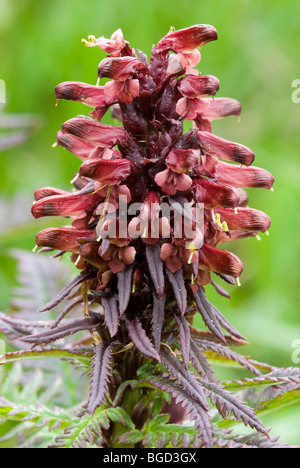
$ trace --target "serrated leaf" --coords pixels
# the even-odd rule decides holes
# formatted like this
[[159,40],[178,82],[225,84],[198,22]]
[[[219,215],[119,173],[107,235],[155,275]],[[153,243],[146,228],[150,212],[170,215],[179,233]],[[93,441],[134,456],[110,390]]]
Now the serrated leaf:
[[108,329],[109,332],[111,337],[113,337],[117,334],[120,320],[120,317],[118,309],[117,301],[115,296],[111,296],[113,297],[107,298],[103,297],[101,300],[104,311],[105,324]]
[[163,268],[163,263],[160,257],[160,248],[158,244],[152,245],[146,245],[146,256],[150,274],[154,287],[156,294],[159,299],[161,298],[164,292],[165,284]]
[[60,302],[68,296],[75,287],[92,278],[95,276],[95,272],[86,272],[79,275],[74,279],[66,286],[63,289],[54,299],[49,302],[46,306],[39,310],[39,313],[45,312],[50,310],[57,306]]
[[174,295],[179,309],[182,315],[184,315],[186,311],[187,305],[187,293],[184,281],[183,273],[182,269],[178,270],[176,273],[172,273],[167,267],[166,271],[168,279],[173,289]]
[[221,326],[226,330],[227,330],[229,334],[233,337],[237,338],[239,340],[246,340],[246,338],[237,331],[217,308],[213,305],[211,305]]
[[95,438],[101,436],[98,431],[99,431],[99,426],[97,423],[101,418],[102,413],[105,412],[105,408],[98,408],[92,416],[86,415],[80,418],[73,424],[66,429],[63,435],[56,438],[56,445],[54,445],[54,448],[82,448],[91,443],[91,432]]
[[181,315],[179,315],[175,313],[174,315],[178,328],[181,354],[183,362],[187,370],[189,368],[190,360],[190,355],[191,339],[189,326],[187,322],[185,317]]
[[260,416],[264,416],[289,406],[299,403],[300,399],[300,388],[298,388],[287,392],[272,399],[273,400],[263,402],[257,410],[257,414]]
[[123,424],[123,425],[135,430],[135,426],[131,419],[124,409],[120,407],[115,407],[117,408],[108,408],[106,411],[107,416],[111,419],[111,421]]
[[121,435],[121,436],[119,439],[119,444],[134,445],[142,441],[143,439],[143,434],[141,431],[137,430],[132,430]]
[[65,428],[76,421],[76,418],[69,415],[68,412],[62,409],[58,408],[51,409],[39,404],[32,405],[34,404],[25,405],[27,404],[18,404],[7,400],[0,396],[0,416],[8,420],[21,422],[22,421],[27,421],[32,423],[39,427],[47,426],[55,424],[59,427]]
[[83,364],[87,365],[91,363],[92,355],[84,351],[77,351],[62,349],[47,349],[49,350],[34,351],[36,350],[28,351],[30,350],[7,353],[1,356],[0,357],[0,365],[9,363],[18,362],[24,360],[52,359],[54,358],[65,359],[76,360]]
[[201,375],[211,381],[216,382],[216,380],[214,376],[213,370],[212,370],[207,358],[200,347],[197,345],[196,341],[192,340],[191,341],[191,354],[192,362],[195,368],[199,373]]
[[220,361],[224,362],[223,357],[232,362],[232,361],[237,363],[251,372],[255,375],[260,377],[262,374],[259,369],[256,368],[248,357],[241,355],[218,343],[214,343],[203,340],[196,340],[194,341],[200,345],[202,349],[206,350],[210,350],[220,356]]
[[179,385],[165,378],[154,376],[149,379],[150,384],[157,388],[170,393],[177,403],[182,405],[186,410],[187,413],[195,424],[195,428],[199,433],[204,447],[211,448],[213,447],[213,427],[208,412],[190,395]]
[[36,344],[48,344],[50,343],[74,334],[80,331],[87,330],[91,330],[97,327],[100,323],[100,319],[98,315],[94,314],[89,317],[82,319],[72,321],[69,323],[52,330],[52,329],[41,333],[27,336],[22,338],[22,341],[29,343]]
[[211,332],[222,342],[226,343],[226,339],[218,321],[215,313],[207,299],[204,293],[200,287],[196,293],[194,293],[195,300],[199,311],[202,316],[204,322]]
[[166,425],[169,422],[170,416],[169,414],[161,414],[157,416],[152,420],[150,421],[146,428],[146,431],[155,432],[162,426]]
[[99,406],[101,406],[105,399],[108,389],[109,379],[111,375],[112,359],[112,352],[114,345],[112,344],[108,346],[103,343],[98,343],[94,356],[93,363],[92,378],[90,388],[90,395],[88,405],[88,411],[91,416]]
[[125,324],[130,338],[133,343],[138,350],[147,357],[151,359],[154,359],[160,362],[160,357],[156,350],[147,336],[145,331],[142,326],[137,316],[136,316],[134,320],[131,320],[127,318],[125,320]]
[[210,382],[205,381],[199,378],[201,383],[208,393],[213,404],[216,405],[220,413],[225,420],[226,416],[232,414],[237,421],[243,421],[245,425],[250,425],[250,427],[254,428],[258,431],[266,435],[269,434],[267,430],[263,425],[252,408],[249,407],[235,395],[234,395],[225,389],[220,385]]
[[264,449],[275,448],[290,448],[289,444],[282,443],[278,443],[278,437],[268,437],[262,434],[255,432],[250,434],[242,435],[236,434],[231,431],[225,430],[227,431],[221,431],[221,434],[218,433],[215,442],[215,447],[226,448],[260,448]]
[[161,339],[162,331],[164,323],[165,311],[165,304],[166,298],[164,293],[160,301],[156,296],[156,294],[153,294],[153,300],[152,323],[152,334],[155,348],[159,353],[161,345]]
[[129,266],[125,266],[122,271],[117,274],[118,282],[117,284],[118,290],[119,310],[121,318],[127,308],[129,303],[132,285],[133,264]]
[[186,369],[177,357],[172,354],[166,347],[161,350],[162,362],[167,368],[170,372],[174,378],[176,378],[183,387],[202,407],[206,412],[209,409],[203,389],[191,372]]

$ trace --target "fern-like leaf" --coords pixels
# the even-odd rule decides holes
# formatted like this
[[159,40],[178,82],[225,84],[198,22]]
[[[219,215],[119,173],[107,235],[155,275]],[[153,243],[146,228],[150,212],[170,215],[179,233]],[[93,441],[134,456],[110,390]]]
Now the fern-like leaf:
[[203,389],[191,372],[188,371],[177,357],[173,355],[171,351],[167,348],[163,348],[161,351],[162,362],[167,368],[171,374],[183,387],[194,399],[206,411],[209,409]]
[[117,334],[120,321],[120,317],[118,307],[117,300],[115,296],[113,296],[109,298],[103,297],[101,300],[104,311],[105,324],[109,332],[111,337],[113,337]]
[[112,358],[112,352],[114,345],[106,346],[103,342],[98,344],[95,353],[93,361],[93,365],[92,378],[90,388],[90,395],[88,405],[88,411],[90,415],[93,415],[96,409],[101,406],[105,399],[109,380],[111,374]]
[[152,322],[152,333],[155,349],[160,352],[162,331],[164,323],[165,311],[165,305],[166,297],[164,293],[159,301],[155,294],[153,294],[153,299]]
[[130,298],[132,283],[133,266],[129,266],[125,266],[122,271],[118,273],[117,278],[118,276],[118,290],[119,308],[120,316],[122,317],[128,306]]
[[91,330],[97,327],[100,322],[100,317],[96,314],[94,314],[89,317],[73,321],[65,325],[63,325],[53,330],[52,329],[41,333],[28,336],[22,338],[22,341],[29,343],[36,344],[48,344],[63,338],[67,336],[72,335],[80,331],[87,330]]
[[181,352],[183,362],[187,370],[189,368],[190,360],[190,350],[191,342],[190,331],[189,326],[184,316],[174,313],[174,317],[178,326],[179,335],[179,339]]
[[184,281],[183,274],[182,270],[181,269],[176,272],[177,273],[172,273],[167,267],[165,271],[166,271],[168,279],[173,289],[174,294],[177,304],[182,315],[184,315],[186,311],[187,305],[187,293]]
[[238,421],[243,421],[245,425],[250,425],[250,427],[254,428],[259,432],[263,434],[268,435],[268,430],[264,426],[257,416],[253,409],[249,407],[242,401],[239,398],[228,391],[221,386],[212,382],[208,382],[200,378],[199,380],[208,393],[213,404],[216,405],[222,417],[226,419],[227,415],[233,414],[234,418]]
[[182,405],[191,419],[195,424],[195,428],[199,433],[199,435],[202,439],[202,443],[204,447],[211,448],[213,447],[213,428],[207,411],[203,409],[202,405],[188,393],[179,385],[166,378],[154,376],[149,378],[149,383],[154,386],[166,392],[170,393],[177,403]]
[[226,340],[224,334],[221,329],[220,325],[217,319],[216,315],[201,288],[200,287],[194,295],[198,309],[202,317],[204,322],[212,333],[222,342],[226,343]]
[[163,268],[163,263],[160,257],[160,248],[158,244],[153,245],[146,245],[146,256],[149,270],[156,294],[159,299],[161,299],[164,292],[165,284]]
[[125,324],[130,338],[133,343],[140,352],[147,357],[151,359],[154,359],[160,362],[160,357],[156,350],[147,336],[145,331],[142,326],[142,325],[137,316],[136,316],[134,320],[131,320],[127,318],[125,320]]
[[39,310],[40,313],[51,310],[52,309],[57,306],[60,302],[67,297],[76,286],[78,286],[89,279],[93,278],[96,274],[93,272],[86,272],[79,275],[74,279],[66,286],[63,289],[54,299],[49,302],[46,306]]

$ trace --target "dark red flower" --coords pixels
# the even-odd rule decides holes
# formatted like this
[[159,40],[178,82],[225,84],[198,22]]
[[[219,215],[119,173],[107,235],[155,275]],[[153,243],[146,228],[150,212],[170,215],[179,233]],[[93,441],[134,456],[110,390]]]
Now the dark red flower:
[[213,41],[218,38],[216,29],[209,25],[202,25],[198,24],[191,27],[176,31],[172,30],[163,38],[159,42],[156,47],[156,51],[159,52],[172,50],[178,52],[191,52],[196,49],[211,41]]

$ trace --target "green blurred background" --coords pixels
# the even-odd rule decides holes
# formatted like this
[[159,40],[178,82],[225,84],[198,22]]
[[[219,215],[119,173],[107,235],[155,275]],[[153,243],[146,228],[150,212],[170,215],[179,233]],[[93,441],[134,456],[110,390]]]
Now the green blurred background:
[[[97,64],[105,55],[98,49],[87,49],[81,43],[81,38],[91,34],[109,36],[120,26],[131,45],[149,53],[152,45],[168,32],[171,26],[180,29],[196,23],[210,23],[218,29],[219,40],[204,47],[199,68],[203,74],[209,73],[217,76],[222,84],[218,95],[236,98],[244,105],[240,124],[233,118],[214,123],[214,132],[218,135],[250,146],[256,154],[256,165],[266,168],[275,175],[276,181],[273,193],[259,189],[250,192],[250,206],[266,211],[273,221],[269,237],[263,235],[260,243],[255,239],[244,240],[229,247],[243,259],[245,271],[242,277],[242,288],[233,288],[231,301],[217,297],[212,291],[207,289],[209,296],[251,343],[244,352],[251,354],[254,359],[266,361],[276,366],[292,366],[292,341],[300,339],[299,282],[300,172],[299,141],[300,105],[292,102],[292,82],[300,77],[299,60],[300,38],[300,3],[292,0],[210,0],[154,0],[150,2],[111,0],[0,0],[0,79],[5,81],[7,88],[6,113],[36,114],[41,118],[42,126],[25,145],[0,154],[0,310],[5,311],[10,300],[11,290],[15,283],[15,262],[8,256],[11,248],[33,249],[35,234],[40,228],[53,225],[53,220],[38,222],[30,220],[30,210],[33,191],[39,187],[49,185],[67,189],[78,166],[78,160],[61,148],[52,149],[56,133],[66,119],[88,111],[86,107],[74,103],[62,102],[55,108],[54,88],[61,81],[74,80],[95,84],[97,77]],[[282,440],[300,444],[299,418],[300,406],[294,406],[283,410],[279,416],[270,415],[264,419],[265,424],[274,427],[274,433],[282,434]]]

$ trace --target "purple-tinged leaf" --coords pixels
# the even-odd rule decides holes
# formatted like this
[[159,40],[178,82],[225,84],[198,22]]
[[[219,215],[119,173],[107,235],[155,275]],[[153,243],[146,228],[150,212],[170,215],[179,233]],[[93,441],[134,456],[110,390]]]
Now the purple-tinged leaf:
[[227,343],[218,321],[215,313],[202,290],[201,286],[194,295],[199,312],[200,312],[205,323],[211,332],[222,342]]
[[294,368],[295,367],[291,367],[287,368],[280,368],[276,369],[269,374],[268,373],[268,377],[271,377],[280,380],[288,382],[300,383],[300,370],[298,367]]
[[231,299],[230,294],[223,288],[212,280],[211,279],[211,283],[213,287],[214,287],[218,294],[228,299]]
[[238,435],[234,433],[228,433],[224,431],[220,437],[216,438],[215,443],[215,447],[224,448],[254,449],[261,448],[259,449],[282,448],[300,448],[298,447],[293,447],[288,444],[284,443],[277,443],[279,437],[266,437],[265,435],[259,434],[256,432],[251,434],[243,435]]
[[148,264],[150,274],[155,290],[156,294],[158,298],[162,298],[165,286],[164,274],[163,267],[163,263],[160,257],[160,248],[158,244],[152,245],[146,245],[146,256]]
[[3,364],[18,362],[25,360],[54,359],[52,358],[78,361],[85,365],[90,365],[92,357],[92,354],[84,350],[78,350],[58,349],[54,349],[40,350],[41,351],[31,350],[26,350],[14,352],[7,353],[2,356],[1,357],[0,363]]
[[191,340],[191,354],[192,362],[195,368],[202,376],[207,378],[209,381],[216,382],[216,380],[214,376],[214,373],[209,363],[207,358],[201,349],[194,340]]
[[252,365],[248,358],[239,354],[220,344],[213,343],[205,340],[199,340],[195,339],[195,343],[200,345],[202,349],[212,351],[217,354],[225,357],[230,360],[238,363],[247,369],[255,375],[261,378],[262,374],[254,365]]
[[236,283],[235,284],[235,279],[231,276],[223,274],[217,273],[215,274],[217,275],[221,278],[227,283],[231,285],[235,285]]
[[187,370],[189,367],[190,361],[190,357],[191,339],[189,326],[184,316],[174,313],[174,317],[178,326],[179,335],[179,339],[181,352],[183,362]]
[[48,344],[63,338],[67,336],[72,335],[80,331],[87,330],[91,330],[97,327],[100,323],[100,318],[95,314],[91,315],[93,316],[84,319],[76,320],[72,322],[57,328],[53,330],[52,329],[41,333],[28,336],[21,339],[22,341],[36,345],[39,344]]
[[43,308],[39,310],[40,313],[48,311],[52,309],[59,304],[62,300],[66,298],[74,288],[82,283],[87,280],[90,279],[95,276],[95,272],[89,272],[82,273],[79,275],[66,286],[58,295]]
[[[220,342],[218,338],[212,333],[208,331],[199,330],[191,326],[190,327],[192,339],[193,338],[195,339],[206,340],[210,342],[219,344]],[[239,340],[234,337],[227,335],[225,335],[226,341],[226,346],[230,347],[233,346],[244,346],[249,344],[246,340]],[[265,369],[270,371],[269,367]]]
[[42,322],[28,321],[15,318],[9,316],[2,313],[0,313],[0,332],[4,334],[8,339],[13,341],[25,335],[29,335],[33,334],[35,329],[42,328],[50,328],[51,324],[50,322]]
[[129,303],[132,285],[133,264],[129,266],[125,266],[122,271],[117,274],[118,282],[118,290],[119,308],[120,316],[122,317],[127,308]]
[[114,345],[112,344],[108,346],[103,342],[98,344],[95,353],[93,363],[92,378],[90,388],[90,395],[88,405],[88,413],[92,416],[96,410],[104,401],[107,394],[108,389],[108,385],[109,379],[111,375],[112,359],[112,352]]
[[202,439],[202,446],[208,448],[213,448],[213,428],[207,411],[199,404],[198,400],[195,399],[179,385],[165,378],[155,376],[149,379],[150,384],[155,387],[167,392],[170,393],[177,403],[184,407],[187,413],[195,424],[195,429],[199,431],[199,434]]
[[237,421],[243,421],[245,425],[250,425],[250,427],[254,428],[259,432],[263,434],[268,435],[268,430],[264,426],[257,416],[253,409],[249,407],[235,395],[234,395],[221,386],[212,382],[209,382],[199,378],[200,382],[209,394],[211,400],[213,405],[216,405],[218,410],[223,418],[225,419],[232,414]]
[[51,327],[52,329],[56,328],[59,324],[73,308],[82,303],[83,299],[81,296],[80,298],[76,298],[71,301],[59,315]]
[[150,359],[154,359],[160,362],[160,357],[158,353],[154,347],[146,334],[145,330],[143,328],[141,323],[136,316],[135,319],[131,320],[127,318],[125,320],[125,324],[130,338],[135,347],[143,354]]
[[143,437],[143,433],[138,430],[135,429],[125,433],[123,433],[119,439],[119,444],[127,444],[134,445],[142,441]]
[[157,297],[155,293],[153,295],[153,300],[152,323],[152,334],[155,348],[159,353],[161,345],[161,339],[162,331],[164,323],[165,311],[165,304],[166,298],[164,294],[160,300]]
[[106,327],[107,327],[111,337],[113,337],[117,334],[120,321],[120,318],[118,308],[117,300],[115,296],[113,296],[109,298],[105,297],[102,297],[101,301],[104,309],[104,318]]
[[202,387],[198,382],[192,373],[187,370],[181,362],[168,348],[164,347],[161,351],[161,361],[167,368],[172,375],[183,387],[202,407],[207,412],[209,408],[207,403],[205,394]]
[[216,316],[218,321],[223,328],[228,331],[231,335],[239,340],[243,340],[246,341],[246,338],[237,331],[223,315],[216,307],[211,304],[211,306]]
[[174,294],[177,304],[182,315],[184,315],[186,311],[187,305],[187,293],[184,281],[183,274],[182,270],[181,269],[176,272],[177,273],[172,273],[171,271],[166,268],[166,272],[168,277],[168,279],[173,289]]

